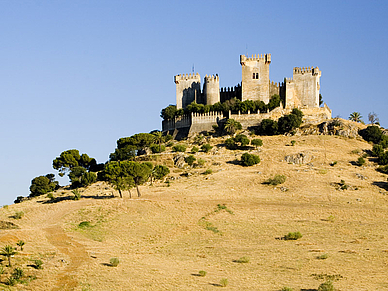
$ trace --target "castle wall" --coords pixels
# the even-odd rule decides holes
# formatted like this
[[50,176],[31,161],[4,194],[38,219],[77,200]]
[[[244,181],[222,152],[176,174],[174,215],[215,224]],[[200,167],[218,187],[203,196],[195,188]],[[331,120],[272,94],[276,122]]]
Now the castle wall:
[[218,124],[224,117],[222,112],[210,112],[202,114],[198,113],[192,113],[191,116],[191,121],[192,119],[191,126],[189,131],[189,135],[200,132],[205,131],[209,131],[213,130],[213,125],[218,125]]
[[242,99],[242,88],[240,84],[237,84],[239,85],[229,88],[230,87],[221,88],[220,91],[220,102],[222,103],[226,101],[231,99],[236,98],[240,100]]
[[274,95],[279,95],[280,97],[280,92],[279,85],[278,83],[274,83],[273,80],[271,83],[270,81],[269,88],[269,97],[272,97]]
[[271,61],[271,54],[264,54],[266,55],[256,56],[257,55],[248,58],[244,55],[240,55],[240,63],[242,67],[242,101],[249,100],[261,100],[267,104],[269,101],[269,87],[270,82],[269,77],[269,65]]
[[204,79],[203,92],[203,97],[205,105],[212,105],[218,102],[220,102],[220,96],[219,79],[218,75],[207,76],[207,74]]
[[176,105],[177,109],[181,109],[192,103],[194,101],[201,104],[201,93],[200,76],[197,72],[196,74],[192,73],[194,74],[189,74],[177,75],[173,78],[176,85]]
[[319,106],[319,99],[320,79],[321,73],[318,67],[314,68],[299,68],[295,67],[293,72],[294,88],[294,93],[299,100],[301,106],[305,107],[318,108]]

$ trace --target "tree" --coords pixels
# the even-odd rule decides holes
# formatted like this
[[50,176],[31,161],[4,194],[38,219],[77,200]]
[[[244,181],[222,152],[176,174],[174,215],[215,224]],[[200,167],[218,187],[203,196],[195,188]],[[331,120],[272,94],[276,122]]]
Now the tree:
[[160,180],[164,178],[164,177],[170,173],[170,171],[168,167],[163,165],[157,165],[153,168],[152,175],[155,179]]
[[184,158],[184,159],[186,163],[190,166],[192,166],[194,162],[196,159],[194,156],[195,155],[190,155]]
[[302,123],[303,113],[298,109],[294,108],[291,113],[280,118],[279,117],[278,124],[278,128],[279,132],[283,133],[290,132],[295,129],[300,127]]
[[267,106],[267,108],[271,111],[276,108],[280,106],[280,96],[275,94],[271,97]]
[[206,153],[208,153],[212,148],[213,147],[209,144],[204,144],[201,146],[201,150]]
[[252,139],[251,141],[251,145],[255,146],[256,148],[263,145],[263,143],[261,139]]
[[19,246],[21,251],[23,251],[23,247],[25,244],[25,242],[21,240],[19,240],[16,244]]
[[31,192],[29,196],[32,197],[42,195],[55,190],[59,187],[58,181],[54,181],[53,174],[47,174],[49,175],[36,177],[31,181],[30,192]]
[[372,112],[368,113],[368,119],[371,124],[379,124],[379,119],[376,113]]
[[366,129],[362,130],[359,132],[362,137],[367,141],[371,141],[375,144],[379,144],[382,139],[383,134],[381,130],[378,126],[368,126]]
[[263,135],[276,135],[278,132],[278,124],[276,121],[269,119],[263,119],[258,128],[258,134]]
[[350,114],[349,119],[350,120],[356,122],[362,123],[362,117],[360,113],[358,112],[354,112]]
[[247,153],[244,153],[241,157],[241,162],[243,166],[251,166],[260,163],[260,159],[258,155],[251,154]]
[[169,106],[163,109],[162,110],[160,116],[164,120],[172,119],[176,116],[177,110],[176,106],[174,105],[169,105]]
[[130,162],[128,161],[110,161],[106,166],[103,173],[103,179],[105,180],[114,186],[118,191],[121,198],[123,198],[122,191],[123,190],[128,190],[131,198],[131,194],[130,189],[131,188],[135,185],[132,175],[131,177],[128,172],[125,171],[125,165]]
[[162,152],[161,145],[163,141],[163,135],[161,131],[156,131],[152,133],[155,137],[155,141],[159,146],[159,151],[158,151],[159,153]]
[[229,134],[235,135],[233,134],[235,134],[237,130],[241,130],[242,129],[242,125],[237,121],[233,119],[228,119],[224,126],[225,131]]
[[67,173],[68,173],[75,167],[82,167],[86,169],[87,170],[91,170],[91,169],[96,167],[97,163],[95,159],[94,158],[90,158],[87,154],[84,154],[80,155],[79,151],[75,149],[70,149],[72,150],[67,150],[61,153],[60,156],[53,160],[53,168],[59,171],[59,175],[62,177]]
[[246,135],[242,134],[238,134],[234,139],[236,143],[239,147],[244,147],[248,145],[250,141],[249,142],[249,138]]
[[11,256],[15,255],[16,254],[17,254],[16,250],[14,249],[15,248],[9,245],[7,245],[3,247],[0,252],[0,255],[2,255],[8,258],[9,267],[13,266],[11,264]]

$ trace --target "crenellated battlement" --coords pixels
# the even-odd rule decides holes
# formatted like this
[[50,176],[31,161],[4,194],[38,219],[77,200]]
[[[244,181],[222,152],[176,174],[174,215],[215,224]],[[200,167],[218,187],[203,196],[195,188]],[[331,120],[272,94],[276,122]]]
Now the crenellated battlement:
[[246,61],[252,61],[261,62],[270,63],[271,61],[271,54],[257,54],[253,55],[253,53],[251,57],[249,57],[244,55],[240,55],[240,64],[243,65],[244,65]]
[[317,67],[295,67],[293,73],[296,74],[307,74],[316,75],[320,74],[319,68]]
[[174,77],[174,81],[177,85],[180,81],[186,81],[191,80],[200,81],[200,77],[199,73],[192,73],[188,74],[179,74],[175,76]]
[[205,75],[204,79],[206,83],[207,81],[207,83],[214,82],[219,82],[219,78],[218,74],[214,75]]

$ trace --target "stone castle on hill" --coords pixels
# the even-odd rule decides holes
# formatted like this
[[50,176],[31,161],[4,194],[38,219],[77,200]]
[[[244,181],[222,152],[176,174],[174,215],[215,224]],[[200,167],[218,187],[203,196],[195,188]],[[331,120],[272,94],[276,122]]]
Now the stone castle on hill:
[[286,114],[290,113],[293,108],[299,108],[304,114],[304,121],[317,122],[331,118],[331,111],[327,105],[320,107],[319,98],[321,72],[318,67],[301,68],[296,66],[293,70],[293,78],[287,79],[281,83],[275,83],[269,79],[269,66],[271,62],[271,54],[248,56],[240,55],[240,62],[242,69],[242,83],[232,88],[220,88],[218,75],[208,75],[204,77],[203,89],[201,91],[201,79],[199,73],[176,75],[174,79],[176,86],[176,109],[183,109],[193,102],[206,105],[212,105],[218,102],[222,103],[233,98],[241,100],[263,101],[267,105],[272,95],[279,95],[284,104],[268,113],[253,112],[233,114],[229,111],[229,116],[225,116],[221,113],[215,112],[200,114],[196,113],[177,117],[173,120],[163,120],[162,131],[167,131],[175,135],[180,131],[187,135],[198,132],[212,130],[212,126],[218,124],[224,119],[231,118],[240,122],[244,128],[259,125],[263,119],[277,119]]

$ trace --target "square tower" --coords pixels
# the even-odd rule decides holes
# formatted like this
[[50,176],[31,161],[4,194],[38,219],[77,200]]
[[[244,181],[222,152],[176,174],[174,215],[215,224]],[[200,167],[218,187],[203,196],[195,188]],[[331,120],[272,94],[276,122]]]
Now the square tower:
[[192,73],[194,74],[189,74],[177,75],[173,78],[176,85],[176,105],[177,109],[184,109],[188,105],[195,101],[198,103],[201,98],[201,91],[200,76],[197,72],[196,74]]
[[249,58],[244,55],[240,55],[240,63],[242,67],[242,101],[249,100],[257,100],[262,101],[267,104],[270,98],[269,89],[270,84],[269,75],[269,65],[271,62],[271,54],[265,54],[264,56],[256,55]]

